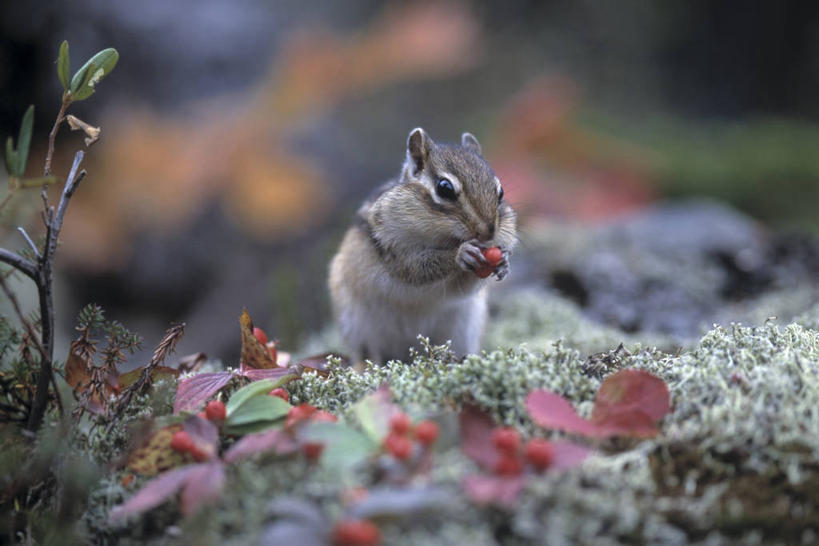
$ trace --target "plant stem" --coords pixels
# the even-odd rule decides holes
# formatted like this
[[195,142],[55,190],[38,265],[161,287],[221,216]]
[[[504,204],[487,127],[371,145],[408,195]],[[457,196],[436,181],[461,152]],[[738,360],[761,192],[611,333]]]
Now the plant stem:
[[[53,301],[53,262],[66,208],[71,197],[86,174],[84,170],[79,172],[79,166],[84,156],[83,151],[77,151],[71,170],[66,181],[56,214],[51,209],[46,211],[45,217],[49,220],[46,226],[46,239],[42,255],[39,261],[36,281],[40,304],[42,342],[45,354],[41,363],[35,395],[27,426],[29,430],[36,431],[40,426],[47,406],[49,386],[53,381],[52,369],[54,345],[54,329],[55,315]],[[61,114],[65,112],[63,107]]]
[[[44,175],[49,176],[52,174],[51,167],[55,144],[56,136],[60,125],[63,121],[65,117],[65,113],[71,101],[67,99],[66,95],[64,94],[59,112],[54,125],[49,135],[47,155],[45,160]],[[43,190],[45,193],[45,185]]]

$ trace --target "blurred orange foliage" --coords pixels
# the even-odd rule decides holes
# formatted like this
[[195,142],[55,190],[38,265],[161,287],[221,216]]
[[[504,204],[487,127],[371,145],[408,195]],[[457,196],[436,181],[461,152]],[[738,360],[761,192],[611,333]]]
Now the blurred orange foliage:
[[209,202],[222,201],[230,214],[246,233],[261,240],[284,238],[309,228],[324,217],[332,199],[332,180],[286,146],[287,133],[318,110],[332,106],[347,97],[405,79],[434,76],[468,68],[476,58],[479,29],[469,12],[458,4],[423,2],[386,10],[367,30],[353,37],[325,33],[295,34],[272,64],[276,67],[248,99],[232,96],[213,99],[197,108],[198,117],[161,116],[151,110],[115,114],[102,121],[103,139],[89,158],[89,178],[68,215],[64,232],[65,258],[76,268],[98,271],[119,266],[128,255],[132,234],[153,229],[173,229],[187,226]]
[[651,182],[653,159],[648,152],[579,125],[575,119],[577,91],[572,83],[562,78],[542,77],[531,83],[513,99],[501,114],[490,155],[492,165],[505,184],[510,201],[523,215],[540,216],[547,215],[591,220],[605,218],[643,206],[656,197]]

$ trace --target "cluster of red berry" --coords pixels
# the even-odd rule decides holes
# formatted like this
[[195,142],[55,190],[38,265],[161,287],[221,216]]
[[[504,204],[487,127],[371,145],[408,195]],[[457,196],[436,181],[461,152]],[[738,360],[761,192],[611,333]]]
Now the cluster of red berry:
[[383,443],[383,450],[397,459],[404,461],[410,458],[413,452],[413,437],[418,444],[425,448],[434,444],[439,435],[439,428],[436,422],[428,420],[422,421],[414,426],[409,416],[401,411],[392,416],[389,423],[390,430]]
[[[285,420],[285,430],[289,433],[294,435],[296,430],[301,423],[312,422],[337,422],[338,418],[330,412],[323,410],[319,410],[315,407],[307,403],[303,403],[291,408]],[[312,462],[317,461],[322,452],[324,447],[323,443],[315,443],[307,442],[302,445],[302,451],[306,458]],[[274,391],[282,390],[286,397],[287,393],[281,389],[275,389],[269,394],[278,396]]]
[[522,474],[526,462],[535,470],[541,472],[547,469],[552,463],[554,459],[554,450],[552,444],[545,439],[535,438],[528,441],[521,454],[521,440],[519,432],[511,427],[495,428],[492,434],[492,441],[500,456],[495,465],[494,471],[497,475],[508,476],[516,476]]

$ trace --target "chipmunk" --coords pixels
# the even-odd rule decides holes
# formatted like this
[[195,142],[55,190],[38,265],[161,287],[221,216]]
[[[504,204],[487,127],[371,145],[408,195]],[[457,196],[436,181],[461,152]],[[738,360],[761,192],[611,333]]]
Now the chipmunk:
[[481,250],[494,246],[501,248],[502,258],[492,272],[501,281],[509,272],[509,254],[516,242],[516,214],[505,201],[501,182],[481,154],[481,146],[471,133],[463,133],[460,145],[436,144],[422,128],[415,128],[408,135],[406,158],[399,177],[382,185],[361,206],[330,265],[329,284],[335,315],[354,362],[368,359],[375,363],[404,359],[420,333],[439,345],[451,339],[453,351],[459,355],[478,352],[487,313],[487,283],[473,271],[488,264]]

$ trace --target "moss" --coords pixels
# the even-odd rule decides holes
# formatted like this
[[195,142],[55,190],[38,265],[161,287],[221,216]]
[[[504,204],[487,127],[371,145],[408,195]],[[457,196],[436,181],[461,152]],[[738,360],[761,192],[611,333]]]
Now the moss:
[[[359,372],[334,364],[327,379],[310,373],[288,386],[293,402],[307,401],[345,417],[351,405],[382,384],[389,383],[397,402],[417,417],[447,411],[469,400],[488,410],[498,422],[518,425],[526,435],[544,434],[530,422],[523,404],[527,393],[542,387],[569,397],[582,414],[588,414],[601,379],[585,374],[588,351],[613,348],[623,340],[629,349],[601,371],[622,367],[646,369],[667,381],[674,410],[664,421],[661,436],[645,441],[597,444],[598,452],[578,468],[531,478],[514,512],[470,506],[460,493],[459,482],[475,468],[452,446],[439,453],[428,481],[449,491],[458,513],[420,523],[394,521],[381,524],[388,544],[539,544],[594,543],[606,544],[775,541],[806,542],[819,531],[819,464],[819,332],[806,327],[816,314],[784,327],[771,320],[758,327],[715,327],[690,347],[670,353],[650,348],[645,339],[588,323],[571,304],[554,299],[542,314],[533,304],[534,296],[522,294],[497,310],[500,320],[488,337],[508,346],[458,360],[444,347],[436,347],[423,340],[411,363],[394,362]],[[371,486],[375,477],[362,469],[344,474],[307,466],[301,461],[267,457],[230,467],[227,487],[218,504],[182,521],[170,502],[121,530],[105,530],[104,513],[125,494],[115,481],[103,481],[92,496],[92,507],[85,519],[89,535],[105,540],[153,540],[169,543],[253,543],[273,520],[266,507],[273,497],[304,499],[317,505],[329,522],[345,514],[344,491],[353,486]],[[176,534],[168,535],[167,524],[177,522]]]

